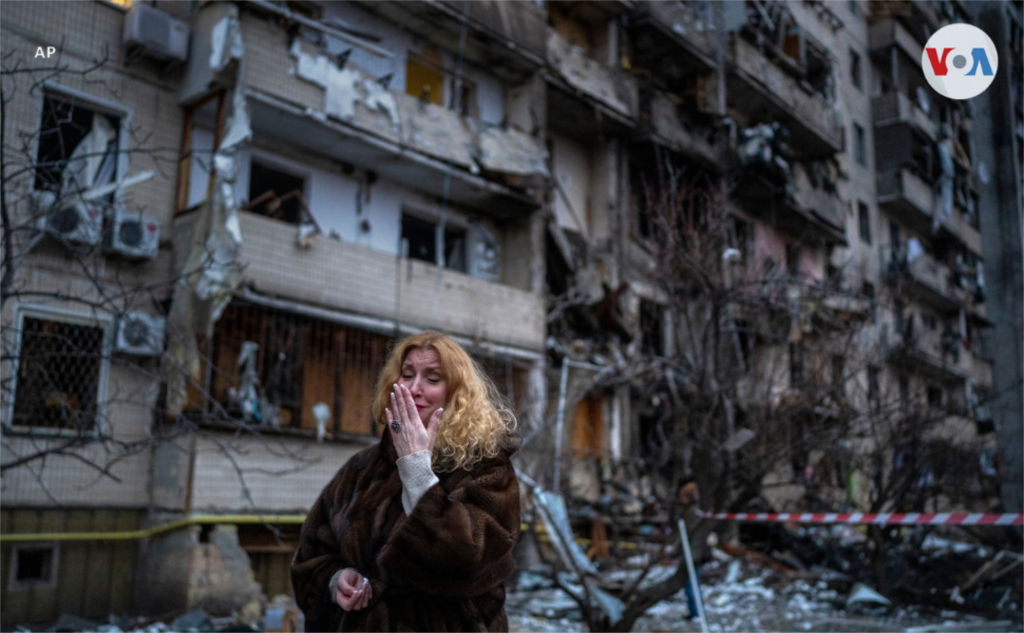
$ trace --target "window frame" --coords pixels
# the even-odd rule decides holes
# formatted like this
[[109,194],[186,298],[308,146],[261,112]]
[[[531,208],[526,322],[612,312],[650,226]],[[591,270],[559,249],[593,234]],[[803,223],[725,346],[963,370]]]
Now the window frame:
[[[468,250],[468,239],[472,225],[467,216],[458,210],[451,208],[445,210],[437,208],[432,205],[406,201],[400,205],[398,240],[398,255],[405,259],[414,260],[441,268],[446,271],[470,275],[470,256]],[[417,220],[434,224],[435,246],[439,237],[440,227],[440,220],[443,212],[445,217],[445,229],[446,233],[462,232],[467,247],[464,253],[463,270],[448,266],[445,260],[445,254],[435,252],[435,261],[433,262],[413,257],[403,251],[402,227],[404,222],[404,216],[409,216]],[[499,240],[503,237],[499,231],[495,231],[496,227],[486,227],[496,233]]]
[[872,245],[872,226],[870,208],[868,204],[858,199],[858,227],[860,240],[868,245]]
[[[105,422],[106,404],[108,392],[111,353],[114,345],[114,317],[109,315],[91,315],[82,311],[69,308],[19,304],[15,308],[14,328],[9,328],[5,335],[11,337],[12,357],[10,363],[10,391],[12,395],[3,408],[2,432],[21,435],[63,437],[100,436],[108,430]],[[99,328],[104,331],[101,346],[100,374],[97,381],[96,415],[92,428],[87,431],[80,432],[75,429],[14,425],[13,418],[23,339],[25,317]]]
[[[36,138],[33,149],[33,156],[38,157],[39,147],[39,136],[42,132],[42,115],[44,111],[46,98],[51,95],[74,102],[90,109],[96,114],[119,117],[118,138],[118,153],[114,181],[120,181],[127,177],[129,168],[129,139],[133,111],[119,104],[88,93],[48,80],[42,83],[42,89],[37,101],[39,115],[36,126]],[[113,192],[115,203],[123,203],[124,189],[118,188]],[[35,190],[35,185],[33,180],[33,190]]]
[[[58,586],[60,554],[60,542],[35,542],[33,543],[17,543],[13,545],[10,555],[9,570],[7,589],[11,592],[21,592],[37,590],[55,590]],[[45,581],[38,581],[22,582],[17,580],[18,566],[18,555],[20,551],[29,549],[51,549],[53,553],[50,568],[50,578]]]
[[867,150],[867,136],[864,127],[855,121],[853,124],[854,132],[854,158],[858,165],[868,167]]
[[863,61],[863,56],[859,53],[851,48],[849,49],[850,59],[850,67],[849,67],[851,82],[858,90],[863,91],[864,82],[863,77],[863,70],[864,66]]

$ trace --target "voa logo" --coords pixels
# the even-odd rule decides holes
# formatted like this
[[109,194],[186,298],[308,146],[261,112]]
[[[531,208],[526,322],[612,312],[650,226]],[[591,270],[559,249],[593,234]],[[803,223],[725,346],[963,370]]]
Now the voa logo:
[[951,24],[940,29],[930,37],[923,51],[921,63],[927,81],[936,92],[948,98],[962,100],[974,97],[986,90],[992,82],[998,69],[998,56],[993,42],[985,32],[969,24]]

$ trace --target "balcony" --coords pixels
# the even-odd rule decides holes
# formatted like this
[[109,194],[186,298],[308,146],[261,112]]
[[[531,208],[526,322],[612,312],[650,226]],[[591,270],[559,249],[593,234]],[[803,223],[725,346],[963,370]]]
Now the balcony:
[[725,164],[727,151],[724,139],[715,136],[712,129],[690,125],[680,116],[679,109],[668,94],[651,89],[648,103],[643,104],[642,110],[649,108],[649,118],[650,132],[654,141],[680,153],[697,159],[721,169]]
[[953,313],[971,304],[971,295],[969,290],[952,282],[952,276],[950,268],[927,253],[921,253],[909,262],[902,259],[895,259],[890,255],[883,258],[883,269],[891,282],[904,281],[903,294],[906,299],[923,303],[943,314]]
[[796,79],[770,60],[753,45],[741,37],[732,37],[734,69],[729,78],[728,91],[735,108],[753,114],[764,120],[780,120],[790,129],[790,146],[809,157],[823,156],[841,151],[843,147],[844,131],[839,111],[818,94],[812,92]]
[[869,53],[874,56],[885,52],[893,46],[897,47],[914,60],[921,60],[923,55],[923,47],[913,35],[895,18],[887,18],[871,24],[869,28]]
[[[306,249],[298,247],[296,226],[241,210],[239,216],[243,241],[238,261],[244,268],[241,286],[248,293],[309,306],[311,310],[346,312],[357,326],[360,318],[377,323],[400,323],[422,329],[435,328],[456,335],[532,350],[543,350],[546,313],[542,297],[505,285],[486,281],[416,260],[398,258],[392,254],[320,235]],[[190,226],[197,214],[180,215],[175,237],[182,244],[189,243]]]
[[457,51],[460,39],[462,19],[466,17],[467,35],[464,53],[466,60],[480,67],[488,69],[504,79],[518,83],[544,65],[546,20],[544,8],[533,2],[469,2],[462,0],[440,0],[429,2],[402,2],[373,0],[359,3],[362,7],[412,31],[442,49]]
[[[630,17],[630,25],[638,55],[652,58],[667,56],[675,62],[689,63],[707,70],[715,67],[714,52],[717,46],[712,15],[707,4],[700,7],[684,2],[642,2],[637,5],[637,11]],[[678,55],[681,50],[686,55]]]
[[557,120],[549,120],[550,124],[562,131],[579,138],[592,137],[596,131],[621,131],[634,128],[638,110],[638,87],[635,80],[619,70],[608,66],[586,56],[582,49],[573,45],[564,39],[553,29],[549,28],[547,34],[547,45],[548,81],[554,89],[548,92],[548,106],[549,118],[557,115]]
[[[415,190],[437,197],[444,196],[446,176],[450,177],[447,195],[453,203],[487,209],[499,215],[520,216],[537,208],[532,189],[547,176],[546,153],[540,144],[524,133],[485,125],[478,120],[382,86],[374,76],[350,63],[342,68],[322,54],[316,46],[297,36],[289,49],[288,29],[244,11],[241,20],[247,70],[243,81],[252,128],[261,141],[362,167]],[[204,73],[198,61],[188,72]]]
[[565,12],[571,12],[574,17],[586,23],[599,23],[614,17],[627,14],[636,7],[638,0],[588,0],[584,2],[577,0],[548,0],[543,4],[557,7]]
[[915,232],[925,234],[931,233],[934,216],[941,203],[931,186],[909,169],[904,168],[897,170],[877,173],[877,190],[879,206],[888,213],[895,215]]
[[891,362],[918,373],[927,378],[947,385],[952,384],[962,385],[963,381],[973,377],[974,365],[974,357],[970,352],[963,349],[959,342],[953,343],[949,336],[940,330],[926,330],[919,322],[915,322],[915,329],[911,336],[903,336],[889,351],[888,357]]
[[903,93],[899,92],[892,92],[872,98],[872,113],[876,130],[883,134],[880,128],[900,123],[914,126],[934,142],[938,140],[938,125]]
[[[932,5],[931,0],[905,0],[901,2],[871,2],[871,9],[870,22],[876,24],[899,21],[899,25],[906,28],[907,35],[914,41],[924,42],[928,40],[929,35],[938,31],[942,24],[939,14]],[[921,59],[920,51],[917,58]]]
[[814,185],[807,170],[802,163],[794,163],[787,173],[781,172],[775,163],[752,162],[743,167],[743,172],[733,191],[733,195],[742,202],[745,210],[775,225],[781,230],[802,240],[831,245],[846,245],[844,209],[845,205],[835,192],[830,192]]

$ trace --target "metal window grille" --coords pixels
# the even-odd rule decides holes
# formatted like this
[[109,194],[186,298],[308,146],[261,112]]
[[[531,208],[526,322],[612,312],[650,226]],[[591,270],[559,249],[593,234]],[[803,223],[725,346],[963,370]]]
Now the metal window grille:
[[25,426],[74,429],[84,431],[92,429],[95,424],[98,401],[98,391],[103,354],[104,330],[100,327],[26,317],[23,323],[19,356],[18,373],[12,422],[16,426]]
[[[231,396],[232,391],[240,388],[241,376],[238,361],[243,342],[250,341],[257,343],[256,368],[262,397],[277,409],[280,425],[285,428],[315,430],[316,422],[312,410],[316,404],[323,402],[332,409],[327,429],[335,433],[376,434],[370,411],[377,379],[394,339],[388,336],[281,311],[267,309],[236,301],[228,306],[215,328],[209,393],[232,418],[241,418],[241,410]],[[508,358],[479,356],[475,359],[516,411],[523,405],[529,368]]]

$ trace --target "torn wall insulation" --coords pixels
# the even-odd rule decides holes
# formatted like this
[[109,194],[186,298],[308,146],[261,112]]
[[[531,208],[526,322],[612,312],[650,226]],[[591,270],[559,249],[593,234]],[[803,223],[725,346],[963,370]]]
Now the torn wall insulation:
[[[241,146],[251,138],[251,128],[243,90],[231,90],[225,133],[214,155],[212,195],[201,208],[194,228],[190,250],[176,285],[168,319],[170,333],[165,368],[168,385],[166,416],[175,417],[183,411],[186,399],[186,371],[193,381],[202,384],[200,356],[196,337],[209,334],[238,284],[240,275],[237,259],[242,241],[234,189],[237,169],[236,156]],[[227,65],[234,70],[232,86],[237,86],[244,57],[236,5],[227,5],[229,24],[210,33],[211,40],[216,32],[223,34],[224,40],[212,43],[211,50],[221,50],[221,55],[211,55],[210,62],[223,61],[226,51],[240,63]]]
[[310,112],[310,116],[327,116],[372,132],[387,140],[410,147],[422,153],[462,167],[475,174],[479,172],[477,156],[485,169],[502,173],[547,176],[546,153],[534,139],[517,131],[485,126],[477,120],[462,116],[442,106],[424,102],[412,96],[388,90],[382,83],[350,64],[343,69],[325,55],[312,55],[304,51],[301,40],[295,39],[290,52],[296,62],[295,75],[325,89],[324,113]]
[[637,109],[638,93],[635,81],[625,75],[617,74],[602,64],[586,57],[582,48],[572,45],[554,31],[550,29],[547,42],[547,52],[549,63],[568,84],[625,116],[634,117]]

